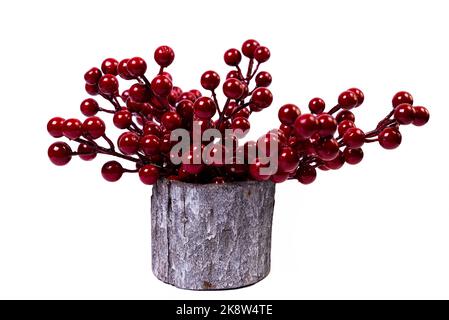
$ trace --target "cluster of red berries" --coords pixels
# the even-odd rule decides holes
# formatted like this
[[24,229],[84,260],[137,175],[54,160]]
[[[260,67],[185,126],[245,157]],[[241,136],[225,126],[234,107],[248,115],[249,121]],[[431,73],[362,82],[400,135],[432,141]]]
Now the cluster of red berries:
[[[65,142],[54,142],[47,151],[50,159],[55,165],[66,165],[75,154],[84,160],[93,160],[99,152],[133,162],[136,168],[126,169],[118,161],[107,161],[100,170],[107,181],[118,181],[125,172],[137,172],[142,182],[146,184],[153,184],[161,177],[176,180],[199,183],[222,183],[230,181],[253,179],[261,181],[269,179],[277,183],[294,178],[307,185],[316,179],[316,168],[324,170],[340,168],[344,163],[355,164],[363,159],[362,144],[377,141],[386,149],[393,149],[402,142],[398,126],[412,123],[419,126],[425,124],[430,117],[426,108],[413,105],[413,98],[408,92],[398,92],[393,99],[393,110],[378,124],[377,128],[366,133],[356,127],[354,114],[350,110],[361,105],[365,99],[361,90],[353,88],[340,94],[337,105],[325,112],[325,102],[319,98],[312,99],[309,104],[310,113],[302,113],[296,105],[286,104],[279,109],[280,127],[263,135],[256,141],[241,142],[243,136],[237,132],[247,132],[250,128],[249,118],[252,113],[260,111],[272,105],[273,95],[269,89],[272,79],[267,71],[259,71],[259,66],[270,58],[270,50],[254,40],[246,40],[240,50],[233,48],[224,53],[224,62],[233,68],[222,82],[217,72],[211,70],[203,73],[200,80],[201,86],[211,94],[205,96],[197,89],[185,91],[174,85],[172,76],[164,70],[174,61],[174,52],[169,46],[162,46],[156,49],[154,58],[160,69],[150,82],[145,75],[148,66],[145,60],[139,57],[118,61],[112,58],[105,59],[99,68],[94,67],[84,74],[86,92],[93,96],[99,95],[111,103],[113,109],[102,108],[94,98],[85,99],[80,105],[81,113],[87,117],[84,121],[75,118],[65,119],[56,116],[48,122],[47,129],[51,136],[58,138],[63,136],[78,143],[76,152]],[[199,127],[201,134],[212,127],[224,134],[220,140],[202,141],[200,147],[193,145],[181,155],[182,163],[176,165],[172,158],[172,148],[176,142],[172,141],[171,134],[175,129],[185,129],[192,137],[195,125]],[[106,126],[102,119],[96,116],[97,112],[111,113],[114,126],[124,131],[117,140],[117,149],[105,132]],[[212,160],[217,151],[230,156],[230,161],[209,160],[200,155],[207,146]],[[221,109],[217,99],[216,92],[221,82],[226,101]],[[124,91],[119,91],[119,79],[133,81],[132,85]],[[263,171],[269,166],[266,157],[277,162],[271,172]],[[243,56],[247,58],[247,68],[245,74],[240,67]],[[253,147],[258,150],[257,157],[249,157],[249,150]],[[102,138],[108,146],[100,146],[97,141]],[[269,154],[273,145],[279,146],[275,150],[276,154]],[[239,156],[243,156],[243,161],[238,161]]]

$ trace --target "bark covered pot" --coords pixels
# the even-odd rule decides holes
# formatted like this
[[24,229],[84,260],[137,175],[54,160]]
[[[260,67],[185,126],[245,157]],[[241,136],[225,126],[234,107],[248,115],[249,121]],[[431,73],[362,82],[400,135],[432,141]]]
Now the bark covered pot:
[[151,202],[152,246],[152,271],[158,279],[179,288],[197,290],[231,289],[251,285],[265,278],[270,270],[272,221],[274,205],[275,184],[269,181],[262,182],[252,181],[235,182],[220,184],[195,184],[161,179],[153,187]]

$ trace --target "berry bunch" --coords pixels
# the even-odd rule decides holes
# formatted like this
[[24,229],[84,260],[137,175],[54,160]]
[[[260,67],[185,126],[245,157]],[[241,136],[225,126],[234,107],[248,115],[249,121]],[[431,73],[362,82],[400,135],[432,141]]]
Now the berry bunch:
[[[81,102],[80,110],[87,117],[82,121],[76,118],[64,119],[56,116],[47,123],[47,130],[54,138],[65,137],[79,144],[75,152],[66,142],[55,142],[48,149],[48,157],[55,165],[66,165],[74,155],[86,161],[94,159],[99,153],[114,156],[134,163],[134,168],[126,169],[118,161],[107,161],[100,170],[105,179],[112,182],[120,179],[124,173],[136,172],[144,184],[153,184],[161,177],[176,180],[199,183],[224,183],[229,181],[253,179],[261,181],[269,179],[277,183],[293,178],[306,185],[316,179],[316,167],[322,170],[339,169],[344,163],[357,164],[363,159],[362,146],[366,143],[378,142],[385,149],[395,149],[401,142],[400,125],[413,124],[419,126],[424,125],[430,117],[426,108],[413,105],[413,97],[405,91],[399,92],[392,98],[393,110],[371,131],[365,132],[355,126],[355,115],[350,110],[359,107],[365,99],[361,90],[354,88],[346,90],[339,95],[337,104],[326,113],[323,99],[315,98],[309,102],[310,113],[304,113],[294,104],[283,105],[279,110],[280,127],[268,132],[255,141],[241,142],[250,128],[249,117],[254,112],[260,112],[272,104],[273,96],[269,88],[272,78],[269,72],[259,70],[260,65],[270,59],[270,50],[254,40],[246,40],[240,50],[233,48],[224,53],[224,62],[232,68],[223,81],[214,70],[203,72],[200,81],[201,87],[209,93],[205,96],[197,89],[185,91],[174,85],[172,75],[164,70],[174,61],[175,53],[169,46],[161,46],[154,51],[154,59],[159,66],[159,70],[151,81],[146,77],[147,65],[145,60],[139,57],[118,61],[112,58],[105,59],[99,68],[93,67],[84,74],[86,92],[93,96],[101,96],[112,105],[111,109],[101,107],[95,99],[88,98]],[[119,129],[124,130],[115,144],[107,135],[104,121],[96,115],[100,112],[112,115],[112,122]],[[183,129],[194,142],[189,141],[188,148],[176,148],[177,141],[174,133]],[[216,95],[220,86],[226,100],[221,108]],[[119,91],[119,82],[127,80],[134,82],[123,91]],[[241,68],[243,56],[247,61],[246,72]],[[212,128],[221,136],[205,134]],[[99,139],[105,140],[106,146],[99,145]]]

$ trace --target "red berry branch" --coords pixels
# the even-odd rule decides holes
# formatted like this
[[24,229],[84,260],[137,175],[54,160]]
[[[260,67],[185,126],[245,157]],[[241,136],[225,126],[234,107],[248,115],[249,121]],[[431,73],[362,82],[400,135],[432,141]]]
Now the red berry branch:
[[[65,119],[56,116],[47,123],[47,131],[55,138],[65,137],[78,144],[75,152],[66,142],[55,142],[48,149],[48,157],[55,165],[66,165],[75,155],[86,161],[94,159],[99,153],[130,161],[133,167],[125,168],[115,160],[106,162],[101,169],[102,176],[109,181],[118,181],[124,173],[137,173],[144,184],[154,184],[160,177],[196,183],[224,183],[230,181],[253,179],[260,181],[269,179],[277,183],[293,178],[306,185],[316,180],[316,168],[323,170],[337,170],[347,163],[353,165],[359,163],[363,158],[362,146],[366,143],[378,142],[384,149],[394,149],[400,145],[402,137],[399,129],[401,125],[413,124],[422,127],[429,119],[429,111],[423,106],[413,106],[413,95],[404,91],[395,94],[392,101],[392,109],[373,130],[365,132],[356,126],[352,109],[358,108],[364,101],[364,92],[354,87],[339,94],[336,105],[325,112],[326,106],[322,98],[313,98],[308,105],[310,113],[304,113],[294,104],[283,105],[278,112],[281,127],[268,132],[255,141],[242,142],[251,125],[249,119],[253,112],[260,112],[272,104],[273,96],[269,88],[273,77],[266,71],[258,71],[261,64],[269,60],[271,51],[254,40],[246,40],[240,50],[233,48],[224,53],[224,63],[233,68],[222,81],[217,73],[211,70],[203,73],[200,80],[201,85],[209,94],[205,96],[196,88],[185,92],[173,84],[173,78],[165,69],[173,62],[175,55],[171,47],[163,46],[156,49],[154,58],[159,67],[151,81],[146,77],[147,65],[145,60],[139,57],[118,61],[112,58],[105,59],[99,68],[93,67],[84,74],[86,92],[93,96],[101,96],[108,102],[108,106],[102,108],[94,98],[88,98],[81,102],[80,110],[87,118],[83,121],[75,118]],[[124,131],[119,137],[116,144],[106,135],[106,126],[99,113],[110,114],[115,127]],[[181,128],[190,138],[186,148],[176,148],[180,138],[175,135]],[[126,90],[119,91],[119,79],[133,82]],[[221,82],[221,89],[226,99],[221,105],[218,100],[217,91]],[[247,58],[247,69],[242,71],[242,55]],[[217,132],[219,136],[206,133]]]

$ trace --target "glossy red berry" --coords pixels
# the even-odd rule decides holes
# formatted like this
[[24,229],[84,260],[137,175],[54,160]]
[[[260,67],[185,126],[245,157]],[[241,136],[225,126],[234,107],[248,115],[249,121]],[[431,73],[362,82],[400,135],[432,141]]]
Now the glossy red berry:
[[192,101],[188,100],[180,100],[182,101],[178,102],[176,109],[176,112],[186,121],[190,121],[193,119],[194,109],[194,104]]
[[395,107],[394,112],[394,117],[396,121],[400,124],[405,125],[409,124],[413,122],[415,117],[415,111],[414,106],[413,108],[411,104],[403,103]]
[[254,52],[254,57],[257,62],[262,63],[266,62],[270,57],[270,52],[268,48],[264,46],[258,46]]
[[162,135],[162,131],[160,125],[152,121],[148,121],[144,124],[143,129],[143,133],[144,135],[151,134],[161,138]]
[[148,101],[151,97],[151,93],[146,85],[139,83],[135,83],[130,87],[129,92],[129,96],[132,101],[139,103],[143,103]]
[[310,111],[315,114],[319,114],[323,112],[325,108],[325,104],[324,100],[318,97],[311,99],[308,105]]
[[226,97],[230,99],[238,99],[243,95],[244,91],[244,87],[241,81],[237,79],[233,78],[228,78],[223,84],[223,91]]
[[392,100],[392,104],[394,108],[403,103],[407,103],[408,104],[413,105],[413,96],[409,93],[405,91],[400,91],[395,94]]
[[161,118],[161,123],[167,130],[172,131],[181,127],[182,125],[182,120],[178,113],[177,113],[173,111],[169,111],[169,112],[164,113]]
[[129,59],[124,59],[122,60],[121,60],[117,67],[117,72],[120,77],[126,80],[130,80],[135,78],[129,73],[128,66]]
[[139,77],[144,76],[145,73],[147,69],[147,65],[145,61],[145,60],[140,57],[134,57],[130,59],[129,59],[127,63],[127,68],[130,75],[134,77]]
[[117,144],[119,149],[123,154],[128,155],[136,154],[139,149],[139,137],[136,133],[132,132],[126,132],[122,134],[121,134],[119,138],[118,137],[118,142]]
[[87,84],[91,85],[95,85],[99,83],[98,82],[102,75],[102,73],[99,68],[94,67],[87,71],[84,76],[84,80],[85,80]]
[[346,132],[349,128],[355,128],[355,123],[349,120],[342,120],[338,125],[338,132],[340,137],[342,137]]
[[254,53],[258,46],[259,48],[259,44],[256,40],[251,39],[247,40],[242,44],[242,54],[249,58],[254,58]]
[[119,85],[117,78],[113,75],[109,74],[105,74],[107,75],[102,76],[99,81],[98,83],[98,87],[101,93],[108,96],[112,96],[113,95],[118,91]]
[[398,129],[388,127],[384,129],[379,133],[378,138],[379,143],[383,148],[388,149],[393,149],[397,148],[400,144],[402,140],[402,138],[401,134]]
[[[264,181],[269,179],[271,175],[268,168],[269,164],[269,163],[262,162],[259,158],[256,158],[254,162],[250,164],[249,165],[249,173],[252,178],[257,181]],[[269,172],[264,172],[264,171],[268,171]]]
[[233,118],[241,117],[245,118],[249,118],[250,114],[250,112],[248,108],[244,108],[240,110],[233,115]]
[[294,123],[297,118],[301,115],[301,111],[300,110],[296,105],[292,104],[285,104],[279,109],[278,113],[278,117],[281,123],[286,125],[290,125]]
[[357,96],[354,92],[350,91],[345,91],[341,93],[338,98],[338,104],[339,104],[341,108],[348,110],[353,108],[357,106],[358,104]]
[[414,116],[413,125],[417,126],[421,126],[426,124],[429,120],[430,116],[429,112],[426,107],[421,106],[418,106],[414,107]]
[[82,133],[82,125],[81,121],[77,119],[72,118],[70,119],[65,120],[62,126],[62,131],[64,136],[72,140],[76,139],[80,137]]
[[193,107],[194,112],[195,116],[199,118],[199,119],[203,119],[205,120],[210,119],[215,115],[216,111],[217,108],[215,103],[211,98],[207,97],[200,97],[194,102]]
[[102,62],[101,69],[104,74],[108,74],[117,75],[118,73],[118,61],[115,59],[111,58],[107,58]]
[[240,130],[241,132],[241,134],[237,135],[239,138],[243,138],[249,130],[250,128],[250,123],[247,118],[241,117],[236,117],[234,118],[233,119],[231,125],[232,130],[237,131],[235,130]]
[[204,72],[202,76],[200,81],[203,88],[207,90],[215,90],[218,86],[220,82],[220,78],[218,74],[214,71],[211,70]]
[[94,116],[99,110],[99,106],[96,100],[92,99],[93,98],[88,98],[81,102],[80,109],[83,115],[88,116]]
[[105,132],[106,126],[105,128],[105,123],[100,118],[93,116],[85,119],[83,123],[82,128],[83,131],[86,136],[92,139],[97,139],[103,136]]
[[319,114],[317,118],[319,126],[318,133],[319,133],[321,137],[333,136],[337,129],[337,123],[334,117],[328,114]]
[[258,107],[262,109],[266,108],[271,105],[271,104],[273,100],[273,96],[270,90],[264,87],[262,87],[254,90],[251,97],[251,103]]
[[122,166],[119,162],[115,161],[107,161],[103,166],[101,170],[101,173],[104,179],[110,182],[115,182],[119,180],[122,177],[124,170]]
[[354,122],[355,121],[355,117],[353,113],[351,111],[347,110],[342,110],[337,114],[336,119],[337,123],[341,123],[342,121],[347,120]]
[[278,167],[281,172],[286,172],[290,173],[295,171],[297,167],[299,162],[299,158],[297,153],[293,148],[289,147],[282,147],[279,152],[278,163]]
[[354,165],[359,163],[362,161],[364,154],[362,149],[360,148],[354,148],[356,149],[350,148],[345,148],[344,151],[344,155],[345,161],[349,164]]
[[132,114],[127,109],[123,109],[121,110],[116,112],[113,117],[113,122],[116,127],[120,129],[124,129],[129,127],[131,125],[132,121]]
[[140,179],[144,184],[148,185],[152,185],[156,183],[159,177],[159,168],[153,165],[149,164],[140,168],[138,173]]
[[201,156],[201,152],[197,152],[200,151],[195,148],[194,149],[187,152],[183,155],[182,160],[181,169],[185,171],[186,173],[191,174],[193,175],[198,174],[204,169],[204,165],[202,162]]
[[51,162],[56,165],[61,166],[65,165],[66,164],[71,160],[72,156],[72,151],[70,147],[67,143],[63,142],[54,142],[48,149],[48,156]]
[[159,75],[153,79],[151,83],[151,87],[154,93],[158,96],[163,97],[167,97],[170,93],[171,91],[173,86],[171,80],[165,76]]
[[53,117],[55,118],[50,119],[47,124],[47,130],[49,134],[53,137],[58,138],[63,136],[63,125],[65,121],[66,120],[60,117]]
[[290,175],[289,173],[282,172],[278,172],[271,176],[270,175],[270,180],[275,183],[280,183],[284,182],[288,179]]
[[365,135],[363,131],[361,129],[357,128],[348,128],[344,134],[343,136],[343,140],[346,145],[350,148],[359,148],[364,145],[365,139]]
[[224,60],[227,65],[232,66],[238,66],[241,61],[242,56],[241,55],[240,51],[234,48],[230,48],[232,49],[227,50],[224,55]]
[[361,105],[364,101],[364,94],[360,89],[356,88],[351,88],[347,90],[350,91],[354,93],[356,95],[357,99],[357,105],[354,107],[357,107]]
[[162,67],[168,67],[174,60],[175,55],[173,49],[168,46],[160,46],[155,50],[154,54],[154,58],[157,64]]
[[157,136],[150,134],[142,137],[141,138],[139,142],[140,146],[140,148],[144,153],[145,155],[149,156],[153,156],[159,154],[160,150],[160,140]]
[[233,78],[240,80],[243,80],[243,78],[239,72],[240,71],[235,70],[232,70],[227,73],[226,79]]
[[77,149],[78,155],[82,160],[89,161],[94,159],[97,155],[96,149],[94,145],[84,143],[80,143]]
[[98,95],[99,91],[98,85],[96,84],[90,84],[86,83],[85,86],[85,90],[88,94],[93,96]]
[[265,71],[262,71],[258,73],[255,78],[256,86],[259,87],[269,87],[272,82],[272,78],[271,74]]
[[312,114],[304,114],[299,116],[296,120],[294,124],[295,131],[297,135],[301,138],[305,138],[303,139],[309,138],[315,133],[318,131],[319,127],[318,121],[316,117]]
[[197,99],[194,93],[190,92],[184,92],[179,96],[178,101],[185,100],[189,100],[193,102]]
[[316,152],[320,159],[324,160],[325,161],[330,161],[334,159],[338,156],[339,152],[339,145],[336,139],[329,137],[328,138],[324,138],[320,140],[318,144],[315,148]]
[[315,168],[308,165],[306,166],[301,166],[298,170],[295,176],[296,179],[301,183],[306,185],[311,183],[315,181],[317,175],[316,170]]

